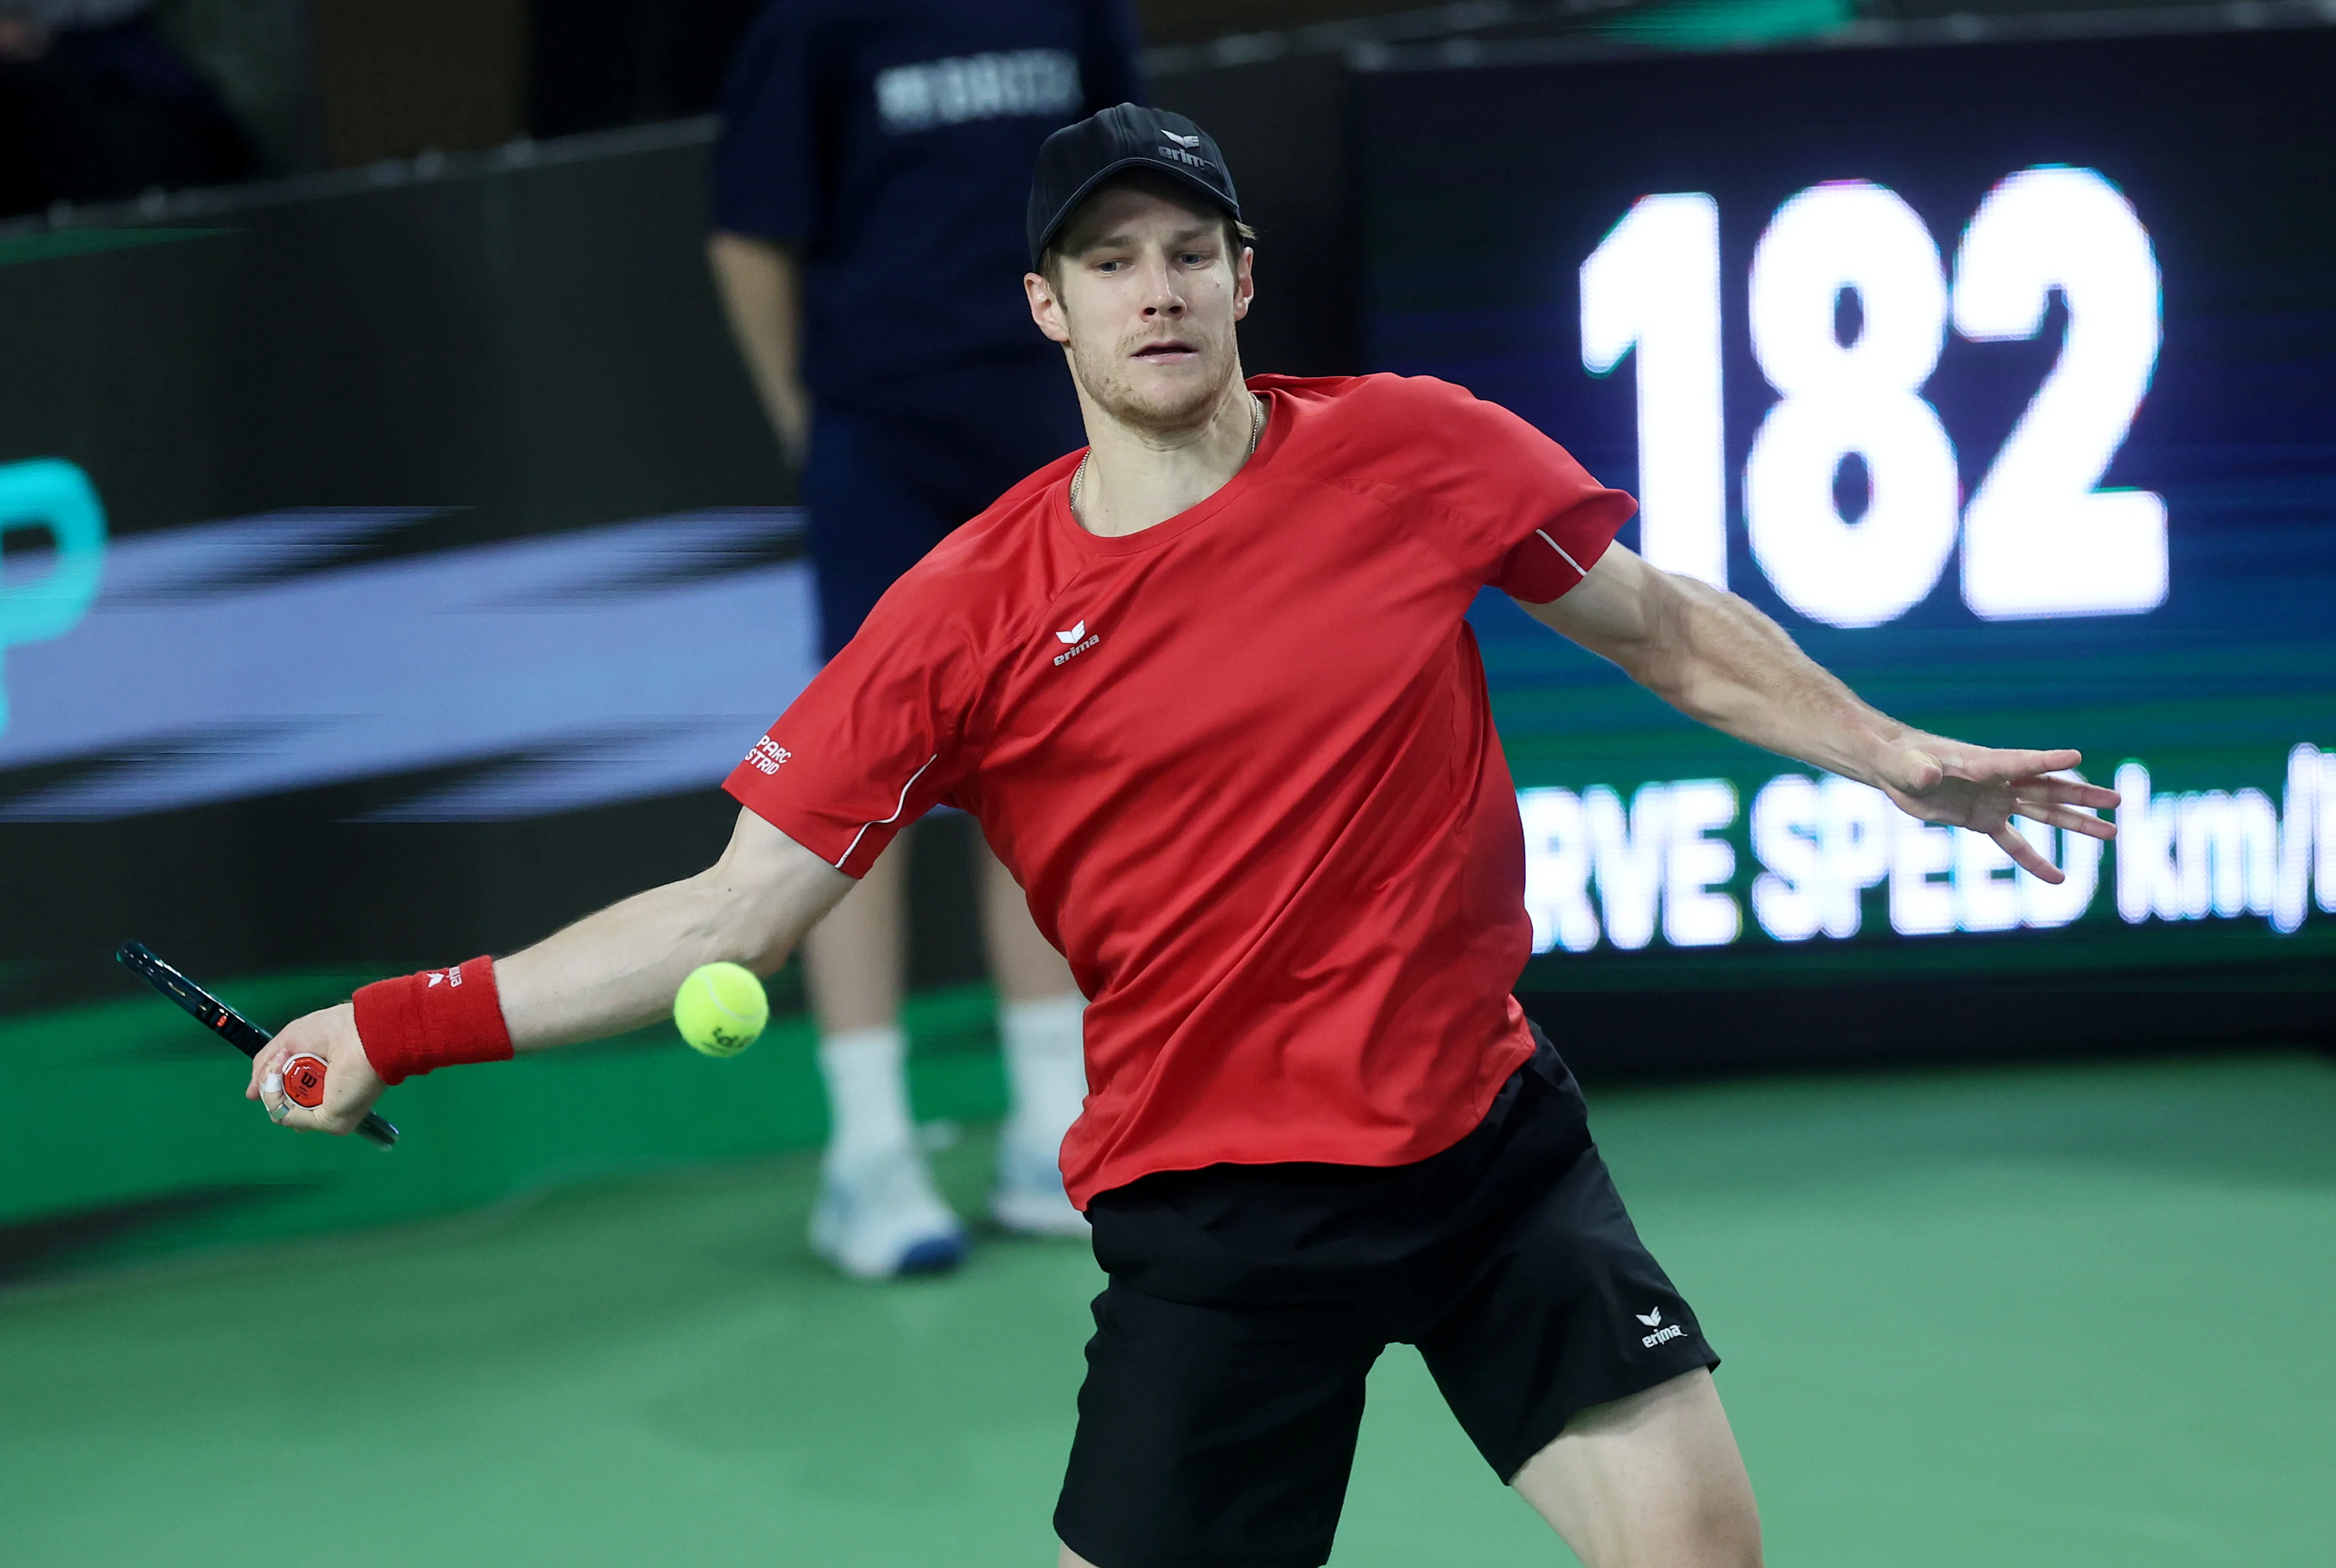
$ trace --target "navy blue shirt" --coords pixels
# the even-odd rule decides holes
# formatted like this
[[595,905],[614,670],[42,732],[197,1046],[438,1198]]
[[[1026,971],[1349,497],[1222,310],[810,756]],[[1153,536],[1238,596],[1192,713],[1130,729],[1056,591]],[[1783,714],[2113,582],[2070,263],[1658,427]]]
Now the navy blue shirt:
[[788,245],[804,266],[803,375],[814,397],[849,406],[884,407],[923,371],[1000,357],[1060,356],[1031,322],[1019,279],[1027,268],[1024,220],[1031,172],[1043,140],[1060,126],[1138,95],[1132,33],[1123,0],[773,0],[741,43],[725,93],[722,135],[715,155],[714,220],[717,229]]

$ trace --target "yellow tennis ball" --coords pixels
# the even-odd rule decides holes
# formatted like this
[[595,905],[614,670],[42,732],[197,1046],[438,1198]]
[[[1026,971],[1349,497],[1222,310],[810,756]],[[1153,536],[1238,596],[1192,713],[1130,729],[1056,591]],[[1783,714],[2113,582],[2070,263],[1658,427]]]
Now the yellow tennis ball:
[[729,1057],[745,1051],[759,1036],[768,1021],[768,1000],[761,982],[751,971],[735,963],[722,961],[701,966],[686,977],[673,1004],[675,1019],[681,1036],[694,1049],[708,1057]]

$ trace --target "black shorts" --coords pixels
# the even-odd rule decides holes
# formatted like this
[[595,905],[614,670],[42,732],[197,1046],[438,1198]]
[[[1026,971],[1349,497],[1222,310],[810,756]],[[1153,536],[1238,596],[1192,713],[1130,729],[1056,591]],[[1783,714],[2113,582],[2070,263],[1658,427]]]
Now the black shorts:
[[1718,1363],[1689,1310],[1640,1241],[1589,1135],[1580,1091],[1552,1047],[1536,1031],[1537,1053],[1504,1086],[1482,1125],[1448,1151],[1393,1169],[1290,1164],[1157,1174],[1097,1196],[1088,1208],[1096,1254],[1111,1279],[1096,1301],[1077,1430],[1055,1524],[1061,1540],[1099,1568],[1179,1568],[1190,1564],[1310,1568],[1328,1560],[1349,1475],[1369,1368],[1389,1342],[1416,1344],[1461,1426],[1505,1483],[1577,1413]]

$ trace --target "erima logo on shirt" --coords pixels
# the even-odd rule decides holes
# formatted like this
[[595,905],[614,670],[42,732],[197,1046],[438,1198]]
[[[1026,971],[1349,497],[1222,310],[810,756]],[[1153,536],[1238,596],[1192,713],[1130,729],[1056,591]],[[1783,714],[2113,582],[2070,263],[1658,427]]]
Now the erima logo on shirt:
[[765,736],[758,741],[745,760],[764,775],[774,774],[783,765],[791,760],[792,753]]
[[1658,1307],[1645,1314],[1634,1314],[1639,1322],[1656,1330],[1641,1337],[1642,1348],[1651,1349],[1669,1340],[1683,1337],[1686,1331],[1682,1325],[1673,1324],[1658,1328],[1661,1321],[1661,1310]]
[[1085,622],[1083,618],[1073,628],[1066,630],[1056,630],[1055,634],[1060,643],[1068,645],[1065,651],[1056,655],[1052,662],[1058,667],[1095,647],[1100,640],[1100,634],[1088,635]]
[[880,116],[886,132],[902,134],[978,121],[1020,116],[1063,116],[1076,112],[1082,97],[1077,61],[1070,53],[1052,48],[974,54],[891,67],[878,73],[874,83]]

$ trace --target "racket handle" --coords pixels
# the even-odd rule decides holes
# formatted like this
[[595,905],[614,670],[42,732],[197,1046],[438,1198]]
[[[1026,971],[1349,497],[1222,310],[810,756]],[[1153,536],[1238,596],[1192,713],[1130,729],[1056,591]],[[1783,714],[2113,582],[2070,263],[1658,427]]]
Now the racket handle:
[[385,1152],[394,1149],[399,1137],[398,1129],[376,1113],[369,1112],[355,1130],[358,1135]]

